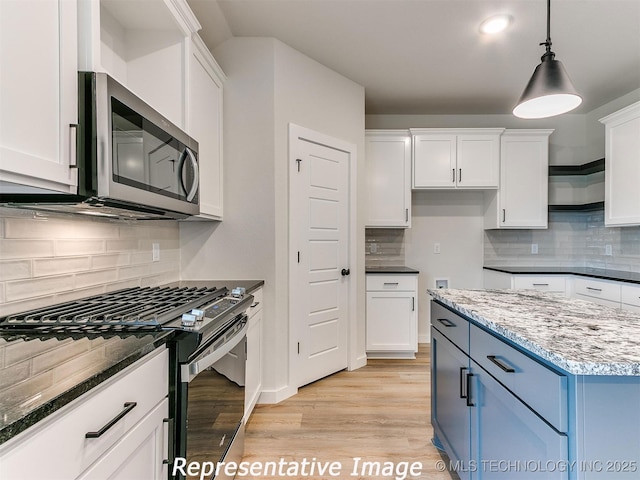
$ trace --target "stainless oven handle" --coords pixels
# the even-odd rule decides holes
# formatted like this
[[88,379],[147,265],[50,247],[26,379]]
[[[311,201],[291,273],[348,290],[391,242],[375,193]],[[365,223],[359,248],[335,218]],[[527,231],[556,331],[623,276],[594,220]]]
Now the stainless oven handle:
[[[186,200],[189,202],[193,201],[198,190],[199,184],[199,169],[197,161],[193,153],[189,147],[185,147],[182,157],[184,158],[181,163],[180,172],[179,174],[183,189],[187,195]],[[188,156],[192,166],[194,173],[194,177],[193,182],[188,193],[184,183],[183,177],[185,161]]]
[[243,326],[230,340],[225,343],[218,349],[209,354],[204,353],[204,354],[198,357],[191,362],[181,366],[181,383],[189,383],[201,372],[221,359],[235,347],[238,345],[245,336],[248,329],[248,321]]

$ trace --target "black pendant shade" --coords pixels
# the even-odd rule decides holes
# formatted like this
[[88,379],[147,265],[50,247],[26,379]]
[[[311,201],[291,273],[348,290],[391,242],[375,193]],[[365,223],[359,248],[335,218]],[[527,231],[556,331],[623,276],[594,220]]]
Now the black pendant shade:
[[562,114],[574,109],[582,103],[582,98],[576,91],[562,63],[555,59],[555,54],[551,51],[550,28],[550,0],[547,0],[547,38],[545,42],[540,44],[546,46],[546,53],[541,57],[541,62],[536,68],[517,105],[513,110],[513,114],[518,117],[530,119],[537,118],[544,118]]

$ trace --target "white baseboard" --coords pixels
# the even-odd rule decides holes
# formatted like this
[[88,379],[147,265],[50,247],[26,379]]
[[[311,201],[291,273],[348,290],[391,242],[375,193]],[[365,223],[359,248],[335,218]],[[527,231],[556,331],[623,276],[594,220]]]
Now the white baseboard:
[[287,385],[275,390],[262,390],[257,402],[259,404],[276,404],[298,393],[298,388],[294,388]]

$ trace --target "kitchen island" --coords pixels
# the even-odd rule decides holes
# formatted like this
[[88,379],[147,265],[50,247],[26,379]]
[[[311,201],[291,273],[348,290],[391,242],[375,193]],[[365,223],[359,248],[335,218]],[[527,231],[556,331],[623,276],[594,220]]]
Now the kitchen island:
[[461,479],[562,479],[575,480],[640,478],[640,315],[544,292],[504,290],[429,290],[432,299],[432,421],[435,433],[434,444],[445,449]]

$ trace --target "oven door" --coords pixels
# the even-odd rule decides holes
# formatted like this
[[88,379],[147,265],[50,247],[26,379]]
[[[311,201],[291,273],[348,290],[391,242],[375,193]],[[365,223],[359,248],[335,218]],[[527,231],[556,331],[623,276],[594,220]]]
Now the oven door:
[[[188,363],[181,366],[181,379],[185,409],[184,416],[186,420],[185,425],[183,450],[187,465],[194,461],[201,465],[205,462],[224,462],[234,461],[239,463],[244,452],[244,426],[243,422],[245,393],[244,388],[245,377],[247,316],[243,314],[239,320],[245,323],[231,338],[226,338],[222,345],[215,345],[201,353]],[[224,472],[222,468],[219,475],[212,474],[209,478],[225,479]],[[200,479],[200,471],[194,478]],[[187,479],[193,478],[187,475]]]

